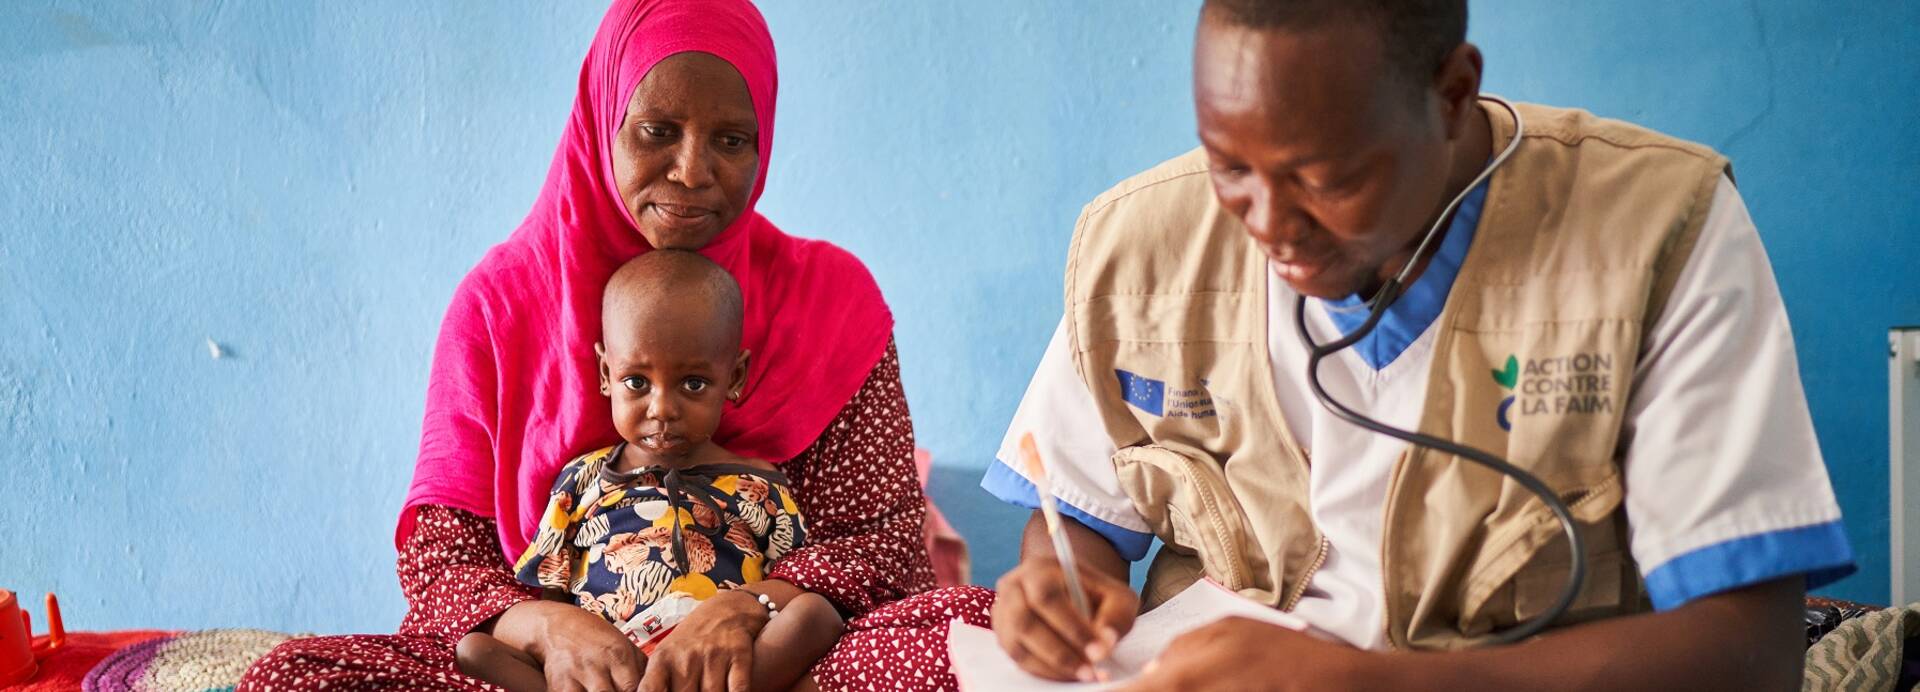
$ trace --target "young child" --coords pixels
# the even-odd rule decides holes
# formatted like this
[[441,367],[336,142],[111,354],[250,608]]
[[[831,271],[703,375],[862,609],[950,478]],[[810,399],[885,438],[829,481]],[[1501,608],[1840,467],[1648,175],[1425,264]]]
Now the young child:
[[[559,472],[537,535],[515,568],[521,581],[544,588],[549,598],[571,601],[617,626],[647,656],[698,603],[720,591],[760,581],[776,560],[805,541],[805,527],[784,476],[767,461],[737,457],[711,441],[725,402],[740,397],[750,354],[740,348],[743,308],[738,285],[724,269],[692,251],[656,250],[628,262],[608,281],[603,298],[603,343],[596,345],[602,394],[610,398],[614,423],[624,442],[574,458]],[[770,616],[753,649],[752,689],[788,689],[830,648],[844,626],[834,607],[821,596],[807,592],[777,610],[770,598],[760,597]],[[516,692],[545,692],[545,679],[532,658],[486,634],[468,634],[456,649],[460,671]]]

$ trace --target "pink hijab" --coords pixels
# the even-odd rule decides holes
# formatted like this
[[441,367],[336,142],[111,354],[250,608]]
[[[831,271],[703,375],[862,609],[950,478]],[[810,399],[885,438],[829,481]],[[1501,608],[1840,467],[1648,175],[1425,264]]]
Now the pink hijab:
[[653,66],[675,53],[709,52],[734,66],[746,80],[758,124],[759,169],[747,210],[700,252],[728,269],[741,284],[746,306],[744,345],[754,354],[743,398],[727,410],[715,439],[733,452],[778,463],[805,451],[850,399],[882,356],[892,328],[892,316],[868,270],[852,255],[828,243],[789,237],[752,209],[764,186],[773,136],[777,74],[772,40],[761,14],[747,0],[616,0],[599,27],[580,74],[576,103],[538,200],[515,234],[489,252],[459,285],[443,322],[430,377],[419,459],[395,538],[403,542],[412,531],[416,506],[442,504],[497,519],[503,550],[510,560],[525,550],[557,469],[573,456],[618,441],[606,400],[599,392],[593,344],[599,340],[603,283],[623,262],[650,249],[615,190],[611,144],[635,87]]

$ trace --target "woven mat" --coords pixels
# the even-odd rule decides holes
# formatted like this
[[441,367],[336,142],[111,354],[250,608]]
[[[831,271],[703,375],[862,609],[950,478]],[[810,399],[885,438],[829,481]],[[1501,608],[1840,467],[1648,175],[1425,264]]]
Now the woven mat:
[[174,632],[141,630],[108,632],[69,632],[66,644],[56,651],[41,664],[36,675],[24,682],[13,686],[0,686],[0,692],[69,692],[82,688],[84,677],[101,661],[129,645],[159,637],[170,637]]
[[83,692],[205,692],[211,690],[231,690],[251,664],[277,645],[293,637],[289,634],[250,629],[218,629],[191,632],[148,640],[127,647],[101,661],[84,679],[82,685]]

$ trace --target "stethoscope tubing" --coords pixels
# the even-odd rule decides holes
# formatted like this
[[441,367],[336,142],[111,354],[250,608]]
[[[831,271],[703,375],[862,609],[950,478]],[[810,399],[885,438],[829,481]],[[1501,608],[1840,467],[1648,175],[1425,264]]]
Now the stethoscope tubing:
[[1316,342],[1307,327],[1307,296],[1299,296],[1295,308],[1295,326],[1308,349],[1307,382],[1316,400],[1337,418],[1366,430],[1424,448],[1463,458],[1508,476],[1539,498],[1558,519],[1571,551],[1567,584],[1550,609],[1513,627],[1490,635],[1491,644],[1509,644],[1537,635],[1569,610],[1583,587],[1587,568],[1584,542],[1569,508],[1554,490],[1531,473],[1490,452],[1415,431],[1399,429],[1369,417],[1339,402],[1325,389],[1319,378],[1319,364],[1327,357],[1358,343],[1375,329],[1389,307],[1400,297],[1408,277],[1459,204],[1515,152],[1524,128],[1519,110],[1501,98],[1486,96],[1506,108],[1514,118],[1514,135],[1505,148],[1480,174],[1453,199],[1434,222],[1406,266],[1369,299],[1369,315],[1358,329],[1324,345]]

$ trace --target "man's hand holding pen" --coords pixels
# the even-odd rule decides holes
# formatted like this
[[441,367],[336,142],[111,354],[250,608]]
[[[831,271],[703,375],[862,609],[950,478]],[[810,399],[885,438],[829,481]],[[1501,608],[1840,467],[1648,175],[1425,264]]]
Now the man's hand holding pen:
[[[1026,671],[1052,680],[1096,680],[1095,664],[1106,659],[1114,646],[1132,627],[1139,608],[1139,599],[1129,585],[1098,570],[1081,570],[1080,575],[1092,616],[1083,618],[1070,600],[1067,578],[1056,560],[1027,559],[997,582],[999,593],[993,612],[994,632],[1004,650]],[[1070,521],[1070,529],[1087,530]]]

